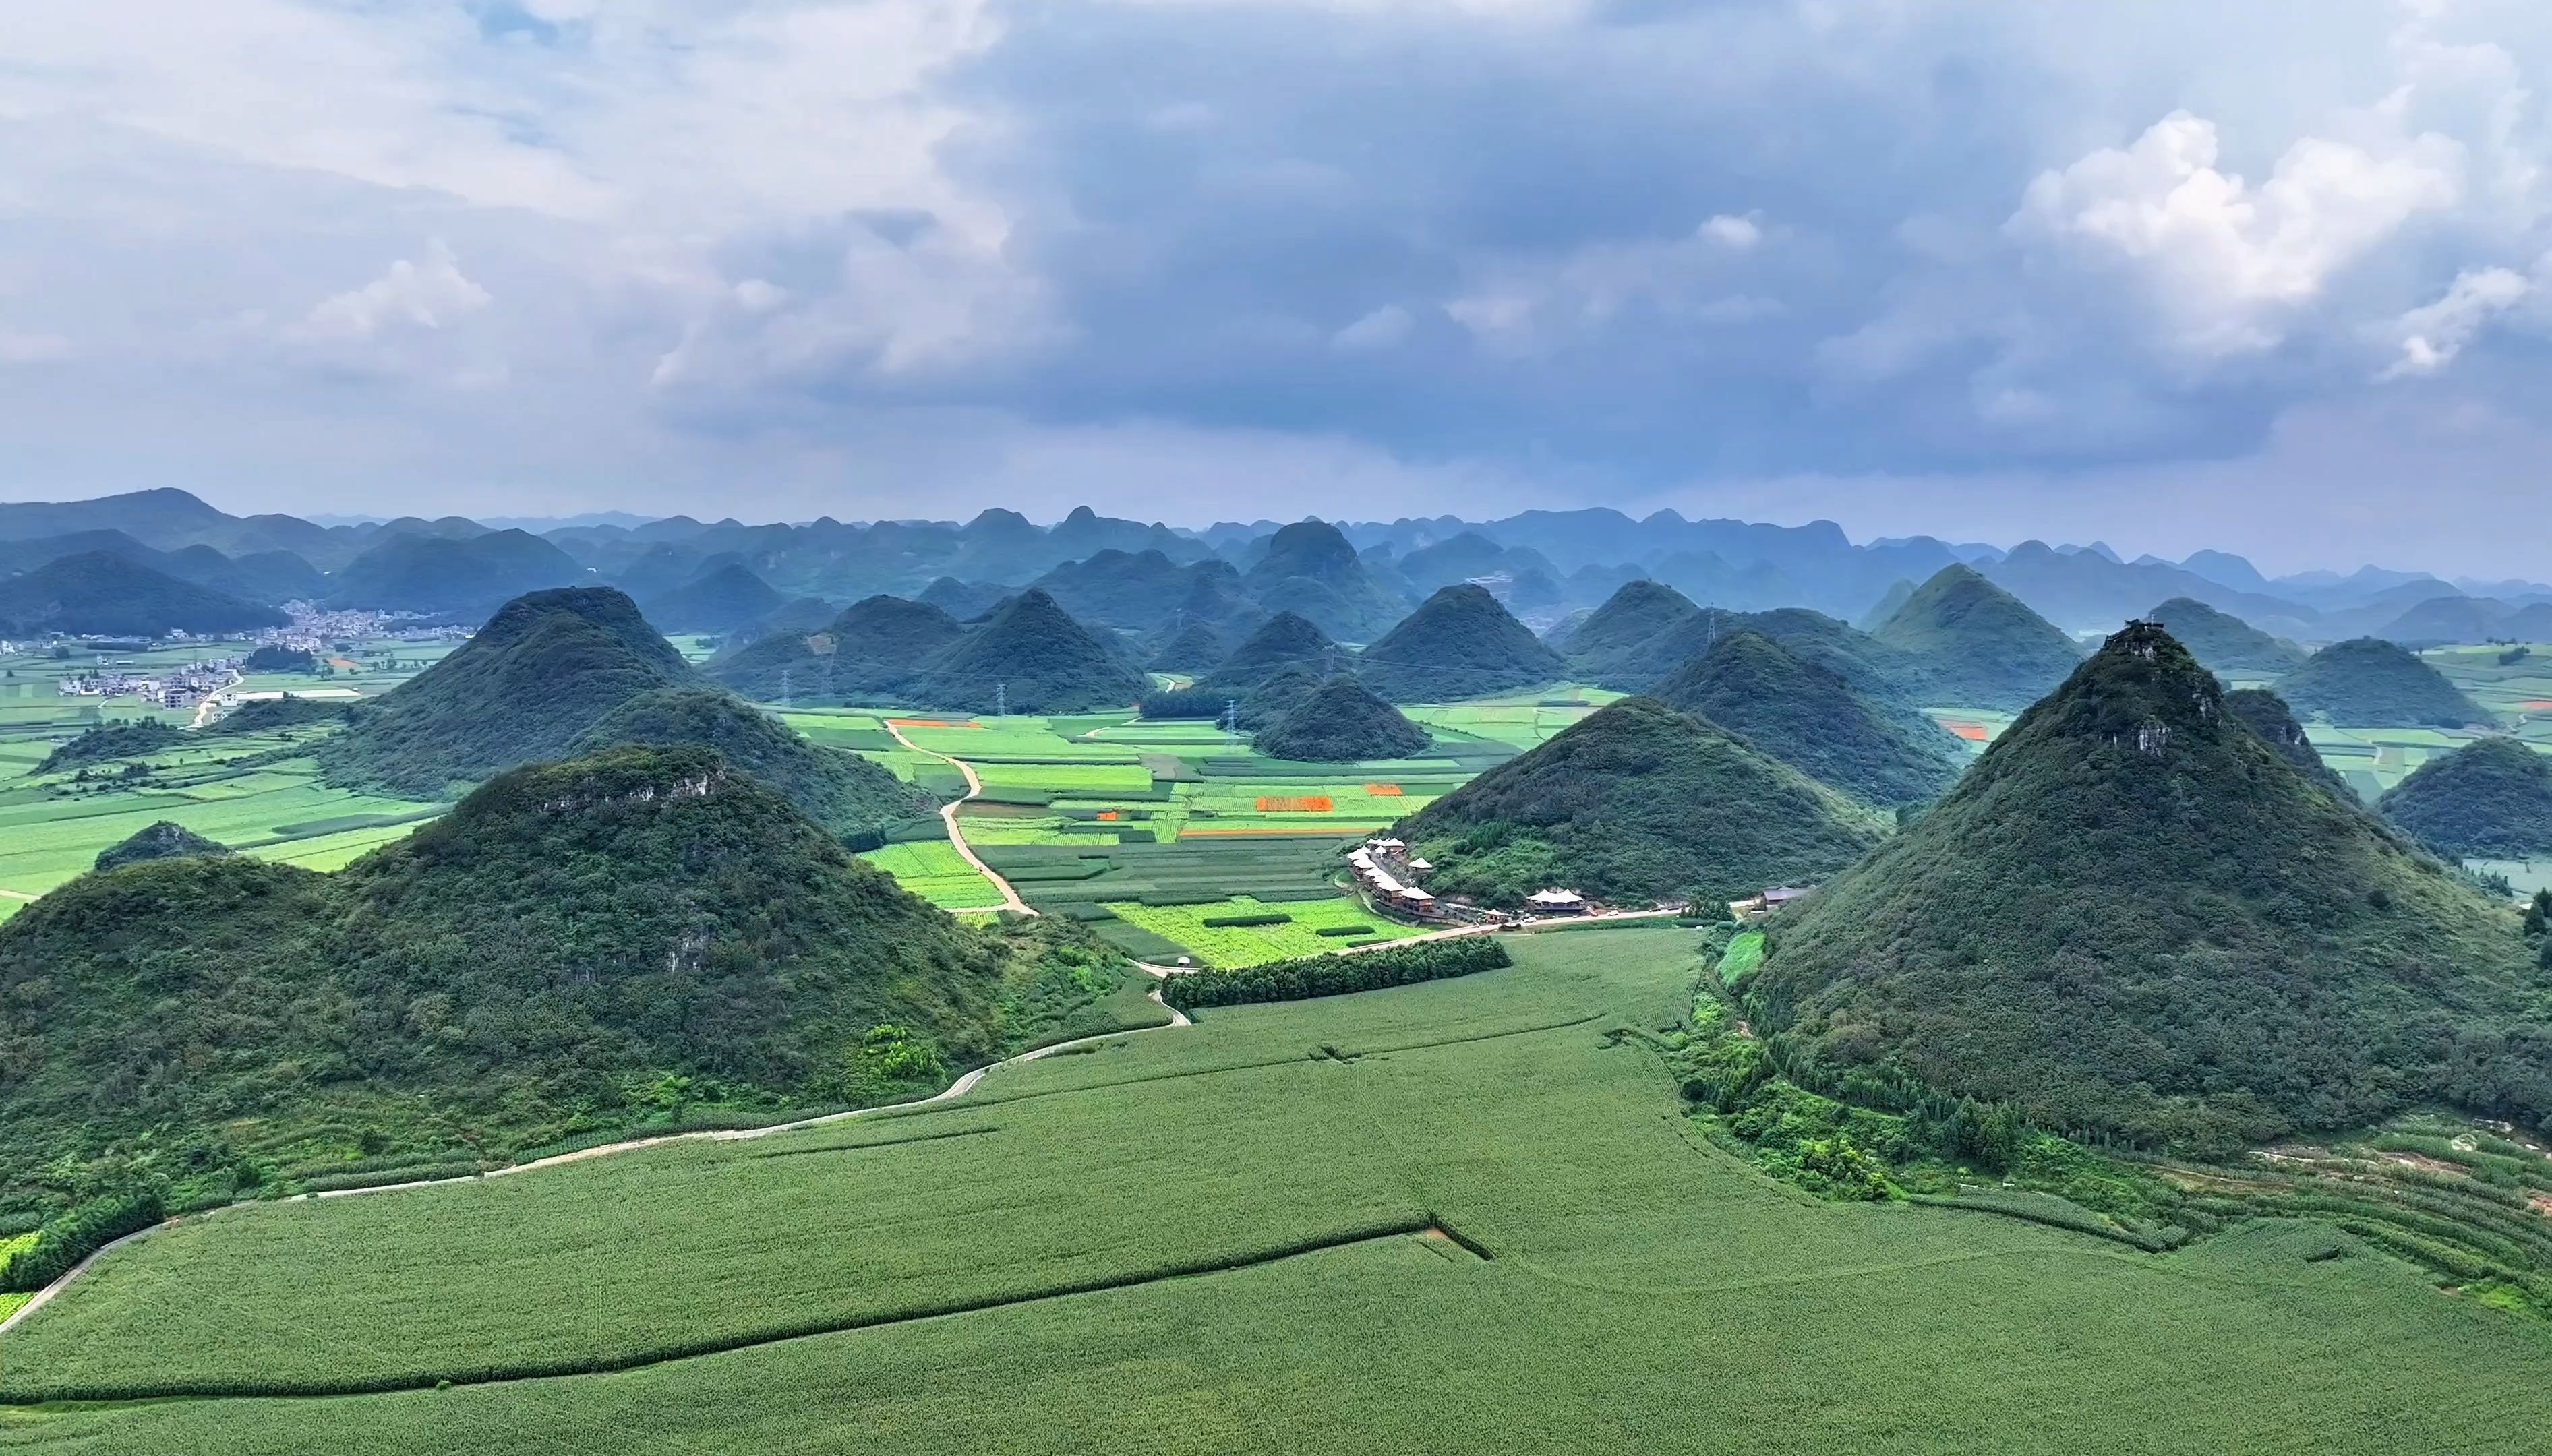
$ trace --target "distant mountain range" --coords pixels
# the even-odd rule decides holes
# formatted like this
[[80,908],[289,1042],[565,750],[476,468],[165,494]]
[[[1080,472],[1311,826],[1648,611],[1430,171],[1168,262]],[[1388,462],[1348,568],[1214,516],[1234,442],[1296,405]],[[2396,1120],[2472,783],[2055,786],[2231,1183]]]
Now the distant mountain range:
[[1476,523],[1449,516],[1350,523],[1223,522],[1199,531],[1104,516],[1084,506],[1049,527],[998,508],[968,520],[768,523],[598,513],[563,521],[402,517],[383,521],[230,515],[179,489],[158,489],[81,501],[0,504],[0,583],[68,557],[104,552],[158,576],[267,607],[296,598],[474,622],[523,590],[609,583],[683,621],[654,621],[663,630],[753,630],[756,606],[816,600],[840,606],[882,593],[927,601],[971,621],[1034,586],[1082,621],[1138,637],[1148,655],[1199,623],[1235,643],[1278,612],[1293,612],[1342,643],[1376,643],[1437,589],[1475,583],[1538,632],[1598,606],[1629,581],[1655,581],[1699,606],[1744,614],[1796,608],[1874,626],[1947,567],[1966,567],[2070,635],[2104,633],[2167,602],[2193,602],[2275,638],[2312,646],[2370,635],[2411,646],[2552,637],[2552,584],[2470,580],[2371,567],[2271,577],[2237,555],[2202,550],[2178,563],[2146,556],[2127,562],[2102,543],[2000,547],[1918,536],[1854,543],[1831,521],[1789,526],[1592,509],[1531,512]]

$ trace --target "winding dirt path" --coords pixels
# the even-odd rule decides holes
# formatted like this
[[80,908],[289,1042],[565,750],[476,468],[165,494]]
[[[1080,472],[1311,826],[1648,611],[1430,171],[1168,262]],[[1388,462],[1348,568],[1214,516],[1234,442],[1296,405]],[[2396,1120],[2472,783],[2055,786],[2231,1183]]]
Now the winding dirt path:
[[984,788],[978,771],[960,759],[921,748],[906,737],[896,719],[881,719],[888,733],[905,749],[947,763],[959,772],[967,785],[967,794],[942,806],[939,811],[950,842],[962,859],[997,887],[1004,899],[999,906],[969,907],[952,913],[983,913],[1004,909],[1030,916],[1040,913],[1020,898],[1012,885],[982,861],[965,839],[958,823],[960,806],[980,796]]

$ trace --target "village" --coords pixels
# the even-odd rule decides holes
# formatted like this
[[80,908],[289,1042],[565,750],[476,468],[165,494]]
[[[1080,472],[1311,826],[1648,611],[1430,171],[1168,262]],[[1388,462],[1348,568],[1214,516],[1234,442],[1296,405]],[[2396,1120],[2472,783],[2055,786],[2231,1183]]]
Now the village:
[[[1436,868],[1397,837],[1370,838],[1346,855],[1360,898],[1374,911],[1415,922],[1447,925],[1528,925],[1546,918],[1570,918],[1605,914],[1676,912],[1691,915],[1705,910],[1702,905],[1661,903],[1607,907],[1573,888],[1548,886],[1525,896],[1524,911],[1480,907],[1463,898],[1437,895],[1419,884]],[[1815,886],[1781,885],[1726,902],[1727,916],[1741,922],[1757,920],[1810,894]]]

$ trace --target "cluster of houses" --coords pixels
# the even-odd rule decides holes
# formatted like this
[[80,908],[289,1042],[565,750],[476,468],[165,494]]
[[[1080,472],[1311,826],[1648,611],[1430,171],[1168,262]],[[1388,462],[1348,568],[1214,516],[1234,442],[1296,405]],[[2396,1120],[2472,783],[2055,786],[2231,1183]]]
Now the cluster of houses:
[[1798,887],[1785,885],[1766,889],[1756,895],[1728,902],[1728,907],[1733,917],[1741,921],[1757,919],[1809,894],[1813,887]]
[[1442,918],[1443,912],[1436,897],[1414,883],[1434,868],[1424,859],[1408,857],[1406,843],[1395,838],[1372,839],[1348,854],[1349,865],[1375,902],[1420,918]]
[[57,694],[67,697],[113,697],[136,696],[162,708],[190,707],[229,686],[236,679],[240,658],[216,658],[167,669],[155,677],[110,671],[63,676],[56,681]]

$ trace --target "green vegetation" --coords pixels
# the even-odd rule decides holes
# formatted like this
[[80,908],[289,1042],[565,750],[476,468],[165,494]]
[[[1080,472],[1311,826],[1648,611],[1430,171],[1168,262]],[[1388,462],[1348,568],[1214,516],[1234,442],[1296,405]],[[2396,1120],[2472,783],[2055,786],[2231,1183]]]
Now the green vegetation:
[[1938,572],[1869,635],[1879,644],[1905,657],[1910,671],[1909,686],[1926,702],[2016,708],[2036,700],[2061,682],[2081,658],[2072,640],[2016,598],[1968,567],[1955,564]]
[[1357,658],[1356,674],[1383,697],[1399,702],[1439,701],[1484,696],[1566,677],[1569,666],[1513,616],[1485,589],[1467,582],[1443,587]]
[[1073,619],[1045,592],[1033,589],[1021,593],[962,639],[917,678],[913,691],[918,700],[936,707],[988,713],[1000,705],[1020,713],[1067,713],[1129,705],[1143,696],[1150,686],[1148,676],[1126,662],[1114,645]]
[[2303,664],[2306,654],[2294,645],[2271,635],[2230,614],[2188,597],[2175,597],[2158,605],[2147,616],[2165,627],[2203,666],[2221,677],[2280,677]]
[[728,562],[643,603],[642,614],[663,632],[728,632],[766,617],[786,604],[787,599],[741,563]]
[[1275,533],[1264,556],[1243,574],[1240,589],[1269,613],[1300,615],[1330,636],[1349,642],[1372,642],[1408,613],[1406,603],[1376,582],[1361,563],[1355,549],[1336,527],[1314,519],[1283,526]]
[[569,755],[582,756],[624,745],[698,745],[715,749],[729,764],[759,778],[825,830],[857,848],[875,848],[892,827],[929,816],[936,806],[932,797],[855,754],[814,745],[770,715],[725,692],[703,687],[667,687],[635,696],[604,715],[569,746]]
[[1430,735],[1352,677],[1338,677],[1326,682],[1299,701],[1281,718],[1255,735],[1256,750],[1273,758],[1305,763],[1340,763],[1401,759],[1426,751],[1432,741]]
[[831,836],[710,749],[623,749],[498,776],[440,821],[328,877],[241,857],[165,859],[72,882],[0,927],[0,1210],[62,1194],[62,1171],[149,1163],[178,1205],[268,1188],[282,1169],[363,1154],[447,1162],[462,1147],[490,1158],[584,1131],[613,1129],[696,1107],[747,1118],[854,1100],[850,1055],[871,1027],[890,1022],[929,1039],[950,1067],[988,1061],[1016,1039],[1002,1007],[1063,924],[1007,935],[958,925],[851,859]]
[[185,735],[181,729],[154,718],[101,724],[54,748],[32,773],[52,774],[106,761],[143,759],[184,741]]
[[1280,719],[1351,657],[1305,617],[1281,611],[1255,630],[1191,687],[1147,694],[1140,709],[1148,720],[1221,719],[1231,710],[1240,729],[1255,729]]
[[1221,663],[1228,654],[1229,646],[1213,626],[1204,622],[1190,622],[1152,654],[1147,665],[1154,672],[1192,674],[1207,671]]
[[1999,738],[1943,801],[1779,922],[1748,999],[1756,1023],[1779,1033],[1795,1064],[1827,1067],[1809,1086],[1881,1087],[1907,1081],[1987,1102],[2013,1102],[2041,1126],[2145,1145],[2218,1148],[2377,1119],[2426,1097],[2532,1122],[2552,1115],[2552,1064],[2542,1057],[2544,979],[2533,973],[2512,921],[2365,814],[2323,792],[2226,709],[2220,684],[2158,626],[2124,630]]
[[2440,726],[2449,728],[2492,723],[2491,715],[2419,658],[2390,642],[2374,638],[2362,638],[2327,646],[2277,683],[2277,690],[2297,712],[2345,726]]
[[207,635],[286,624],[283,612],[222,591],[184,581],[104,550],[60,558],[18,575],[0,578],[0,637],[40,637],[48,633],[113,635],[151,639],[178,631]]
[[1505,945],[1491,936],[1474,936],[1381,949],[1358,955],[1322,955],[1255,966],[1199,971],[1168,978],[1163,988],[1163,1002],[1182,1011],[1214,1006],[1295,1000],[1410,985],[1505,968],[1514,964]]
[[628,597],[612,588],[585,587],[533,592],[508,602],[466,644],[376,701],[366,701],[351,710],[347,729],[319,745],[316,757],[332,781],[376,792],[432,797],[519,765],[557,760],[585,731],[634,696],[697,680],[679,653],[646,624]]
[[202,731],[206,733],[229,736],[268,733],[318,723],[336,722],[348,715],[349,703],[345,701],[287,694],[278,697],[248,700],[237,705]]
[[1567,634],[1550,644],[1565,656],[1572,672],[1592,681],[1643,691],[1673,668],[1704,650],[1727,614],[1699,607],[1674,588],[1643,578],[1626,583]]
[[1844,792],[1872,803],[1889,805],[1927,801],[1945,790],[1966,766],[1967,756],[1936,722],[1916,712],[1862,695],[1832,671],[1808,664],[1774,641],[1749,629],[1723,635],[1709,650],[1660,681],[1651,692],[1658,700],[1733,732],[1758,751]]
[[936,606],[879,594],[856,603],[825,625],[804,630],[775,631],[717,655],[702,669],[709,677],[747,696],[768,701],[781,699],[785,690],[794,702],[888,702],[909,691],[923,671],[967,634],[964,625]]
[[163,1220],[167,1212],[156,1191],[144,1189],[110,1193],[82,1200],[44,1222],[34,1235],[0,1261],[0,1291],[27,1293],[41,1290],[106,1244]]
[[189,855],[227,855],[233,852],[229,848],[172,822],[163,820],[154,823],[99,854],[94,863],[95,871],[104,872],[126,865]]
[[2378,811],[2405,831],[2444,854],[2455,857],[2520,859],[2552,851],[2552,759],[2513,738],[2487,737],[2444,757],[2430,760],[2378,801]]
[[1403,823],[1399,832],[1437,867],[1429,888],[1513,905],[1538,888],[1566,886],[1603,900],[1719,899],[1776,884],[1814,883],[1864,854],[1879,838],[1868,812],[1717,727],[1648,698],[1629,698],[1603,708],[1548,742],[1480,776]]
[[420,612],[449,619],[472,620],[518,596],[541,593],[588,578],[581,567],[554,544],[520,530],[500,530],[455,538],[423,533],[397,533],[363,551],[330,579],[329,606]]
[[2286,702],[2270,688],[2246,688],[2225,693],[2224,708],[2309,780],[2329,790],[2341,803],[2356,804],[2361,800],[2346,779],[2328,765],[2293,716]]
[[[1116,921],[1152,935],[1202,966],[1230,970],[1336,951],[1340,940],[1390,940],[1421,933],[1418,929],[1375,916],[1355,900],[1329,892],[1318,898],[1269,900],[1243,895],[1189,904],[1150,905],[1128,899],[1104,902]],[[1105,935],[1110,928],[1104,921],[1097,928]]]
[[944,909],[986,908],[1004,903],[999,889],[961,857],[954,846],[944,840],[924,840],[891,844],[861,853],[859,858],[894,878],[901,888]]
[[[362,1445],[377,1455],[589,1445],[599,1430],[630,1456],[719,1456],[798,1449],[1294,1451],[1323,1443],[1392,1451],[1689,1450],[1777,1443],[1784,1452],[2262,1451],[2527,1451],[2552,1413],[2542,1383],[2509,1378],[2552,1359],[2552,1325],[2509,1316],[2313,1214],[2239,1222],[2167,1254],[2056,1224],[2065,1187],[2115,1183],[2109,1164],[2084,1157],[2027,1203],[1972,1174],[1974,1208],[1814,1200],[1715,1146],[1704,1118],[1682,1116],[1654,1046],[1685,1026],[1699,966],[1675,934],[1603,932],[1507,940],[1517,967],[1365,994],[1213,1010],[1198,1023],[1000,1071],[956,1102],[746,1142],[695,1142],[420,1192],[240,1207],[128,1245],[7,1337],[4,1393],[402,1389],[333,1400],[216,1399],[45,1408],[0,1416],[0,1442],[41,1450],[239,1455]],[[600,1368],[623,1375],[474,1384],[494,1375]],[[1695,1371],[1746,1371],[1695,1399]]]
[[266,645],[256,648],[244,661],[243,670],[250,674],[293,674],[316,675],[320,666],[315,654],[307,650]]

